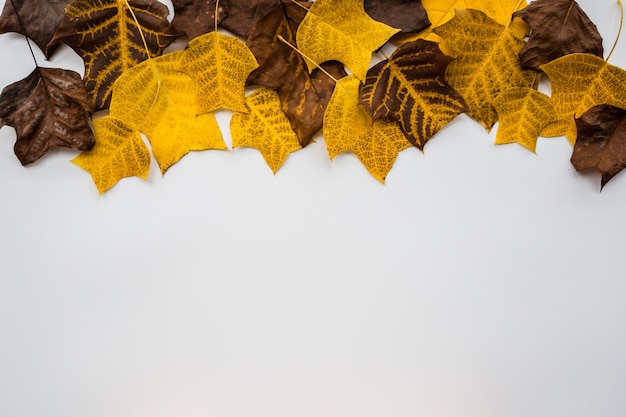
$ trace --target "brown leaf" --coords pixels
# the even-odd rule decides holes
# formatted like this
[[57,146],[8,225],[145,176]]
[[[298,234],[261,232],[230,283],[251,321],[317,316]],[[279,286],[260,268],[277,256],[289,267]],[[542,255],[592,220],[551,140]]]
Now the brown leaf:
[[281,0],[220,0],[226,5],[227,13],[220,22],[220,26],[229,31],[235,34],[247,38],[255,22],[269,12],[274,7],[280,4]]
[[[12,0],[17,10],[17,14],[10,0],[6,0],[0,19],[0,33],[13,32],[17,32],[27,36],[35,42],[48,59],[54,52],[56,46],[47,47],[52,38],[57,28],[61,22],[65,13],[65,6],[69,4],[73,0],[43,0],[37,1],[27,0]],[[18,14],[21,21],[24,27],[22,28],[18,19]]]
[[14,150],[22,165],[30,164],[40,159],[51,147],[60,146],[80,150],[90,150],[94,145],[94,137],[88,122],[87,111],[93,111],[93,105],[88,97],[82,80],[79,74],[68,70],[48,68],[37,68],[25,78],[4,88],[0,96],[0,126],[9,125],[16,129],[17,139]]
[[549,62],[560,57],[574,53],[588,53],[603,57],[602,39],[595,25],[580,7],[576,1],[570,0],[535,0],[526,8],[513,14],[527,22],[531,28],[529,40],[519,54],[521,63],[523,68],[539,69],[539,66]]
[[[322,127],[324,111],[334,88],[335,82],[318,69],[309,75],[306,64],[301,56],[295,50],[279,40],[278,35],[291,44],[295,44],[295,35],[298,26],[306,14],[306,10],[290,2],[275,5],[271,11],[257,21],[248,38],[248,45],[259,62],[259,68],[249,75],[248,84],[266,86],[277,91],[282,107],[302,146],[306,146]],[[322,66],[337,79],[347,75],[339,62],[329,62]]]
[[[85,85],[96,105],[97,110],[107,108],[110,102],[112,86],[116,79],[126,70],[145,60],[147,56],[138,26],[124,1],[114,0],[76,0],[67,7],[65,16],[50,44],[65,43],[85,60]],[[151,56],[161,55],[163,51],[177,36],[167,19],[169,11],[165,5],[155,0],[128,0],[139,23]]]
[[571,161],[577,171],[595,168],[602,174],[601,187],[605,186],[611,179],[626,167],[626,110],[609,105],[600,105],[592,108],[575,121],[578,134]]
[[364,6],[365,10],[373,19],[395,28],[401,29],[401,33],[417,33],[422,31],[431,25],[426,12],[422,4],[421,0],[364,0]]
[[368,71],[367,78],[359,93],[359,100],[366,108],[374,120],[390,117],[399,121],[401,128],[411,143],[421,149],[432,136],[458,115],[468,110],[465,101],[445,80],[446,69],[453,58],[443,54],[435,42],[420,39],[400,46],[388,60],[379,63]]
[[[205,0],[201,1],[191,0],[172,0],[174,11],[174,17],[171,23],[174,31],[184,33],[190,40],[204,34],[215,30],[215,20],[216,0]],[[226,1],[220,1],[218,8],[218,23],[227,14],[227,10],[225,6]]]

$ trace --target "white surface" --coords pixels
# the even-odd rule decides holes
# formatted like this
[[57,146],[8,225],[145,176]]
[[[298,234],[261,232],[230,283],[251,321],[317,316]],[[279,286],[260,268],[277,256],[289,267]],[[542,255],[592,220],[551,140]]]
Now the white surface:
[[[571,147],[564,138],[540,140],[536,156],[517,145],[494,146],[494,137],[463,115],[428,144],[424,155],[412,148],[401,154],[384,187],[371,177],[353,155],[342,155],[330,164],[322,140],[291,156],[275,177],[255,149],[189,154],[162,178],[154,162],[148,181],[125,179],[100,198],[88,174],[69,162],[75,152],[54,151],[32,167],[22,168],[13,154],[14,131],[7,126],[0,131],[0,416],[23,417],[289,417],[337,416],[524,417],[623,417],[626,413],[626,310],[625,245],[626,174],[619,175],[599,194],[599,176],[577,174],[569,162]],[[1,35],[0,88],[25,76],[33,69],[28,50],[18,35]],[[580,1],[599,28],[609,50],[618,28],[618,7],[613,1]],[[51,64],[81,70],[81,62],[66,48]],[[624,40],[610,62],[626,68]],[[227,135],[230,114],[224,111],[219,120]]]

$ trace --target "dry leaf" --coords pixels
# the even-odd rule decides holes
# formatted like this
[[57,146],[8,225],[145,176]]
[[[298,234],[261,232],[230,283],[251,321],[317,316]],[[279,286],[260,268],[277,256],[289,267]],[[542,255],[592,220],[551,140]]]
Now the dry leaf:
[[248,113],[235,113],[231,120],[231,131],[233,148],[243,146],[252,147],[260,151],[267,164],[274,173],[281,167],[289,154],[301,148],[297,136],[291,128],[289,121],[281,109],[279,97],[275,91],[267,88],[261,88],[246,98],[246,104],[249,109]]
[[88,150],[94,146],[94,138],[88,122],[87,112],[93,111],[93,106],[79,74],[68,70],[38,67],[27,77],[4,88],[0,96],[0,126],[9,125],[16,129],[17,139],[14,148],[15,154],[24,166],[40,159],[51,147],[60,146],[80,150]]
[[514,14],[528,23],[531,28],[530,38],[519,54],[522,67],[527,68],[539,69],[539,66],[565,55],[576,53],[588,53],[603,57],[602,38],[598,31],[596,26],[574,0],[535,0],[526,8]]
[[[191,0],[172,0],[174,11],[174,16],[171,23],[174,31],[185,34],[190,39],[192,39],[215,30],[215,22],[216,0],[205,0],[201,1]],[[220,1],[218,5],[218,23],[228,13],[225,6],[225,1]]]
[[367,14],[375,20],[386,24],[391,27],[400,29],[402,33],[415,33],[420,32],[430,26],[430,22],[421,0],[364,0],[364,8]]
[[220,22],[220,26],[229,31],[239,36],[246,38],[257,20],[262,17],[270,10],[277,5],[280,5],[281,0],[220,0],[220,4],[224,4],[227,12]]
[[[96,106],[96,110],[103,109],[109,106],[113,83],[126,70],[147,59],[147,54],[141,39],[140,30],[123,0],[75,0],[67,8],[65,17],[50,44],[65,43],[85,60],[85,85]],[[141,26],[151,56],[160,55],[163,51],[176,37],[167,20],[169,12],[166,6],[155,0],[128,0]]]
[[216,32],[212,32],[191,40],[181,59],[180,64],[182,71],[186,72],[196,83],[197,93],[197,113],[201,114],[224,108],[239,112],[246,112],[244,89],[246,80],[251,71],[258,67],[255,57],[244,43],[233,37]]
[[328,153],[331,160],[343,152],[353,152],[376,179],[383,183],[388,173],[391,169],[400,151],[407,148],[410,144],[397,123],[388,119],[374,121],[358,101],[360,81],[353,75],[339,81],[330,101],[324,119],[324,137]]
[[317,66],[315,65],[334,60],[344,63],[360,80],[365,80],[371,59],[372,52],[378,49],[392,36],[399,31],[384,24],[371,19],[364,10],[362,0],[316,0],[299,27],[296,37],[298,48],[313,62],[306,60],[310,72]]
[[496,98],[494,105],[499,117],[499,124],[496,136],[496,144],[504,144],[517,142],[535,153],[537,140],[543,128],[557,119],[557,115],[550,97],[532,88],[514,88],[505,91]]
[[507,27],[498,23],[482,12],[469,9],[467,10],[458,10],[454,19],[435,29],[436,33],[446,40],[453,56],[456,58],[448,67],[446,75],[447,80],[463,97],[467,103],[469,115],[484,126],[487,130],[491,129],[497,120],[497,114],[493,104],[497,96],[508,89],[534,86],[536,71],[522,70],[519,63],[518,53],[524,45],[525,25],[521,20],[516,19]]
[[397,49],[388,60],[381,62],[369,70],[365,84],[360,89],[360,101],[374,119],[392,118],[399,121],[400,126],[411,143],[422,149],[428,140],[444,126],[460,114],[467,111],[464,99],[445,80],[445,72],[452,58],[443,54],[436,43],[419,39]]
[[576,123],[578,134],[571,161],[577,171],[595,168],[602,174],[601,187],[605,186],[611,179],[626,167],[626,109],[616,107],[608,105],[600,105],[592,108],[583,114],[580,118],[576,119]]

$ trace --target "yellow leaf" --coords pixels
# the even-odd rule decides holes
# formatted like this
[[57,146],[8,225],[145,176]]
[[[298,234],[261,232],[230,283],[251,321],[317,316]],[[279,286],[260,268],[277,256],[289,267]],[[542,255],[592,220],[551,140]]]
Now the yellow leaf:
[[507,89],[521,87],[531,87],[535,84],[536,72],[531,70],[522,70],[519,62],[518,53],[524,45],[523,36],[524,24],[517,18],[508,26],[503,26],[480,11],[468,9],[469,10],[458,10],[455,17],[442,26],[436,28],[435,32],[446,40],[455,59],[447,68],[446,79],[466,100],[469,110],[469,115],[479,122],[489,131],[497,120],[497,114],[493,105],[495,98]]
[[365,80],[366,75],[371,59],[372,52],[378,49],[392,36],[400,30],[375,21],[368,16],[364,9],[362,0],[316,0],[297,30],[296,41],[301,52],[313,61],[306,60],[310,72],[319,64],[332,60],[342,61],[360,80]]
[[552,87],[552,96],[559,120],[556,124],[549,126],[544,133],[551,136],[566,135],[573,144],[576,139],[576,131],[575,118],[578,118],[595,105],[606,104],[621,108],[626,108],[626,71],[620,68],[607,63],[603,59],[591,54],[576,53],[559,58],[540,67],[549,77]]
[[500,118],[496,138],[496,143],[501,144],[517,142],[535,153],[537,139],[544,127],[558,118],[550,97],[532,88],[515,88],[506,91],[496,98],[494,105]]
[[281,104],[277,93],[273,90],[266,88],[261,88],[246,98],[246,103],[249,113],[235,113],[231,120],[231,131],[233,147],[247,146],[258,149],[262,154],[266,162],[275,174],[290,153],[301,148],[298,138],[281,108]]
[[238,112],[246,112],[245,101],[245,83],[249,73],[258,67],[258,63],[250,50],[244,43],[233,37],[216,32],[211,32],[191,40],[181,59],[180,65],[182,70],[192,77],[197,87],[197,114],[207,113],[222,108],[228,109]]
[[411,145],[396,122],[387,119],[379,120],[374,122],[370,116],[359,104],[358,99],[360,81],[354,76],[350,76],[340,80],[334,91],[325,113],[324,122],[324,136],[329,156],[331,160],[341,153],[349,151],[353,152],[376,179],[384,184],[386,176],[391,169],[399,152],[405,149]]
[[97,139],[94,147],[91,151],[83,152],[71,161],[90,173],[100,194],[105,192],[123,178],[137,175],[146,181],[150,165],[150,154],[139,133],[120,120],[109,116],[93,120],[94,133]]

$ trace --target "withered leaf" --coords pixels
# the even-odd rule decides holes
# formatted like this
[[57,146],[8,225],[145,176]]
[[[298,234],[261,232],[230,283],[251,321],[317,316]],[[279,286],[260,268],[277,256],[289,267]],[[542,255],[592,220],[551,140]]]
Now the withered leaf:
[[9,125],[16,129],[17,139],[14,148],[15,154],[24,166],[40,159],[51,147],[58,146],[81,150],[90,150],[94,145],[94,137],[88,122],[87,112],[93,111],[93,105],[87,94],[80,75],[72,71],[60,69],[38,67],[25,78],[4,88],[0,96],[0,126]]
[[428,18],[427,13],[422,4],[421,0],[364,0],[364,6],[365,10],[373,19],[395,28],[401,29],[401,33],[415,33],[420,32],[429,27],[431,23]]
[[[73,0],[42,0],[38,1],[26,0],[6,0],[0,19],[0,33],[13,32],[17,32],[27,36],[35,42],[48,59],[54,52],[57,46],[52,46],[48,47],[48,43],[51,41],[57,28],[61,22],[65,14],[65,7]],[[24,28],[22,28],[18,19],[18,14]],[[13,4],[14,3],[17,10],[14,9]]]
[[[50,44],[65,43],[77,52],[85,60],[85,85],[95,104],[97,110],[107,108],[110,102],[112,86],[115,80],[126,70],[148,58],[141,38],[140,29],[137,25],[125,2],[116,0],[76,0],[67,7],[66,14]],[[169,12],[165,5],[155,0],[130,0],[129,3],[140,25],[151,56],[158,56],[175,39],[176,35],[167,19]]]
[[522,19],[530,25],[531,29],[529,40],[519,54],[522,67],[526,68],[539,69],[539,66],[566,55],[574,53],[586,53],[593,54],[602,58],[603,54],[602,38],[596,26],[574,0],[534,0],[529,6],[513,15]]
[[[191,0],[172,0],[174,11],[174,17],[171,23],[174,31],[183,33],[190,39],[215,30],[215,20],[216,0],[205,0],[201,1]],[[224,0],[218,4],[218,23],[227,13]]]
[[220,22],[220,26],[229,31],[239,36],[247,38],[256,21],[270,11],[275,6],[280,4],[282,0],[220,0],[220,4],[223,3],[227,12]]
[[419,39],[402,46],[396,50],[388,60],[380,62],[368,71],[367,78],[359,93],[359,99],[374,119],[392,118],[399,121],[401,127],[410,142],[421,150],[431,137],[458,115],[467,111],[465,99],[445,81],[445,72],[452,58],[442,53],[437,43]]
[[609,105],[600,105],[592,108],[583,114],[580,118],[576,119],[576,124],[578,135],[571,159],[572,164],[579,171],[595,168],[602,174],[601,187],[605,186],[611,179],[626,167],[626,110]]
[[[304,59],[293,49],[280,40],[279,35],[291,44],[295,44],[295,35],[298,26],[306,14],[305,9],[290,2],[274,6],[271,11],[257,21],[248,38],[248,45],[259,63],[259,67],[248,76],[247,84],[266,86],[277,91],[282,107],[302,146],[306,146],[322,127],[324,111],[334,88],[335,82],[317,68],[310,76]],[[347,75],[339,62],[328,62],[322,66],[337,79]]]

